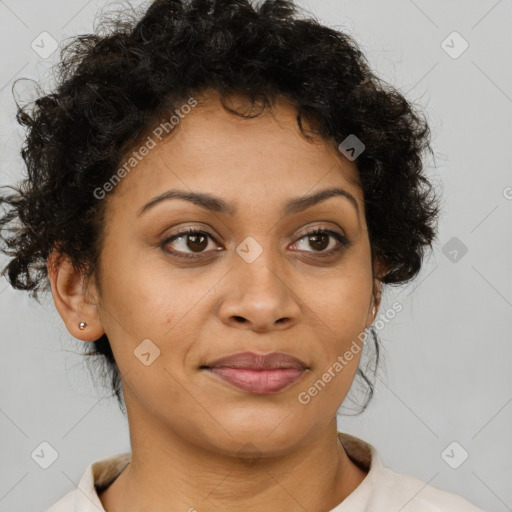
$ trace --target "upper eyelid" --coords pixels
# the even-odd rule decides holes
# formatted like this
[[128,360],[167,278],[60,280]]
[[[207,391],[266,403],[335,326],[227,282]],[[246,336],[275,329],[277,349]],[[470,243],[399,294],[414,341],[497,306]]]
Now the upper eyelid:
[[[215,241],[217,237],[210,232],[208,228],[194,227],[184,227],[186,228],[181,228],[175,233],[165,237],[162,241],[166,241],[170,239],[188,235],[188,234],[203,233],[209,236]],[[339,232],[334,228],[320,225],[307,228],[303,231],[298,234],[299,239],[305,236],[309,235],[318,230],[328,232],[333,232],[338,234],[346,238],[345,232]]]

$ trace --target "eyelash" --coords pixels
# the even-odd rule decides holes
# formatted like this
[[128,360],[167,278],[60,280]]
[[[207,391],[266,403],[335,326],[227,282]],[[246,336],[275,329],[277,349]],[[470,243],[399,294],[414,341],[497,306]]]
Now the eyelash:
[[[329,235],[336,239],[340,245],[337,247],[327,252],[307,251],[308,252],[317,252],[316,257],[320,257],[320,258],[332,256],[352,245],[346,237],[335,231],[325,228],[317,227],[303,234],[297,241],[297,242],[305,238],[320,234]],[[166,239],[159,244],[160,248],[176,257],[188,259],[196,259],[201,258],[204,253],[197,253],[194,255],[183,253],[176,251],[166,251],[165,246],[177,239],[185,237],[189,235],[205,235],[217,243],[214,237],[208,232],[203,230],[199,230],[195,228],[185,228],[178,233]]]

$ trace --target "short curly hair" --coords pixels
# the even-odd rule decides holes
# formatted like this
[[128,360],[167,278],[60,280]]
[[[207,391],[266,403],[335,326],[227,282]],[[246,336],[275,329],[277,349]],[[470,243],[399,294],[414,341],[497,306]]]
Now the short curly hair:
[[[256,6],[247,0],[155,0],[142,14],[131,14],[126,10],[119,16],[103,20],[104,33],[77,35],[61,51],[55,90],[18,109],[16,119],[28,131],[21,152],[28,174],[11,195],[0,196],[4,212],[0,219],[1,251],[10,258],[1,275],[7,274],[11,287],[29,291],[33,298],[50,289],[46,261],[54,247],[71,259],[74,266],[94,278],[101,256],[105,201],[98,200],[93,192],[110,178],[134,143],[147,135],[156,123],[191,97],[215,89],[223,99],[234,92],[267,109],[281,95],[296,105],[298,126],[306,137],[305,119],[321,138],[339,144],[352,134],[364,143],[364,151],[355,159],[363,192],[372,259],[379,258],[389,271],[379,279],[384,284],[401,284],[414,278],[419,273],[426,247],[432,247],[440,208],[432,185],[423,173],[423,153],[432,152],[429,127],[424,114],[389,84],[375,75],[355,40],[344,32],[322,25],[315,17],[302,17],[298,7],[288,0],[267,0]],[[121,379],[107,336],[102,336],[88,355],[99,355],[109,372],[112,386],[122,410]],[[374,392],[372,383],[361,369],[357,369],[370,389],[365,407]],[[379,343],[373,330],[378,359]]]

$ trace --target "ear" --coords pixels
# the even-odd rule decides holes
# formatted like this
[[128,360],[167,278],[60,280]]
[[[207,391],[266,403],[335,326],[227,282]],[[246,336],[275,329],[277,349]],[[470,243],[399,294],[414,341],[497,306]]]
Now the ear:
[[367,328],[374,322],[376,318],[381,304],[382,296],[382,283],[379,278],[386,274],[387,268],[386,270],[384,266],[380,260],[377,260],[375,264],[374,271],[374,276],[372,298],[367,319]]
[[[84,341],[95,341],[105,333],[99,318],[97,302],[99,296],[95,286],[87,286],[84,274],[74,268],[70,258],[54,249],[47,260],[48,275],[51,285],[52,294],[55,305],[69,332],[74,337]],[[85,322],[86,326],[82,331],[79,327],[80,322]]]

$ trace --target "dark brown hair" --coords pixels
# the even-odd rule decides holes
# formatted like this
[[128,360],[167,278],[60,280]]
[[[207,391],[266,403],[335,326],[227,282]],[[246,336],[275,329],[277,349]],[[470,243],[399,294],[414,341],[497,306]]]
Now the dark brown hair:
[[[151,130],[161,115],[175,110],[187,99],[211,88],[224,97],[235,92],[266,108],[281,94],[297,105],[297,122],[303,131],[303,120],[311,120],[319,136],[339,143],[353,134],[366,146],[356,162],[363,191],[372,255],[385,263],[388,271],[380,280],[385,284],[400,284],[414,278],[420,270],[425,249],[433,243],[439,208],[432,186],[423,173],[422,153],[431,152],[429,127],[423,114],[395,89],[373,74],[357,43],[347,34],[324,26],[312,17],[303,17],[291,0],[266,0],[256,7],[247,0],[157,0],[139,17],[127,10],[104,22],[102,34],[77,35],[62,49],[55,90],[18,109],[17,120],[28,132],[21,152],[28,173],[18,187],[8,187],[16,193],[0,195],[4,212],[0,219],[0,248],[10,259],[3,271],[14,288],[30,291],[32,298],[49,289],[46,260],[54,246],[70,257],[76,267],[95,277],[101,255],[101,239],[105,201],[98,200],[93,192],[113,175],[128,148]],[[94,350],[107,364],[113,389],[122,407],[120,376],[106,334],[94,342]],[[368,387],[368,402],[374,385],[361,368],[357,371]],[[379,350],[377,335],[372,331],[378,358]]]

